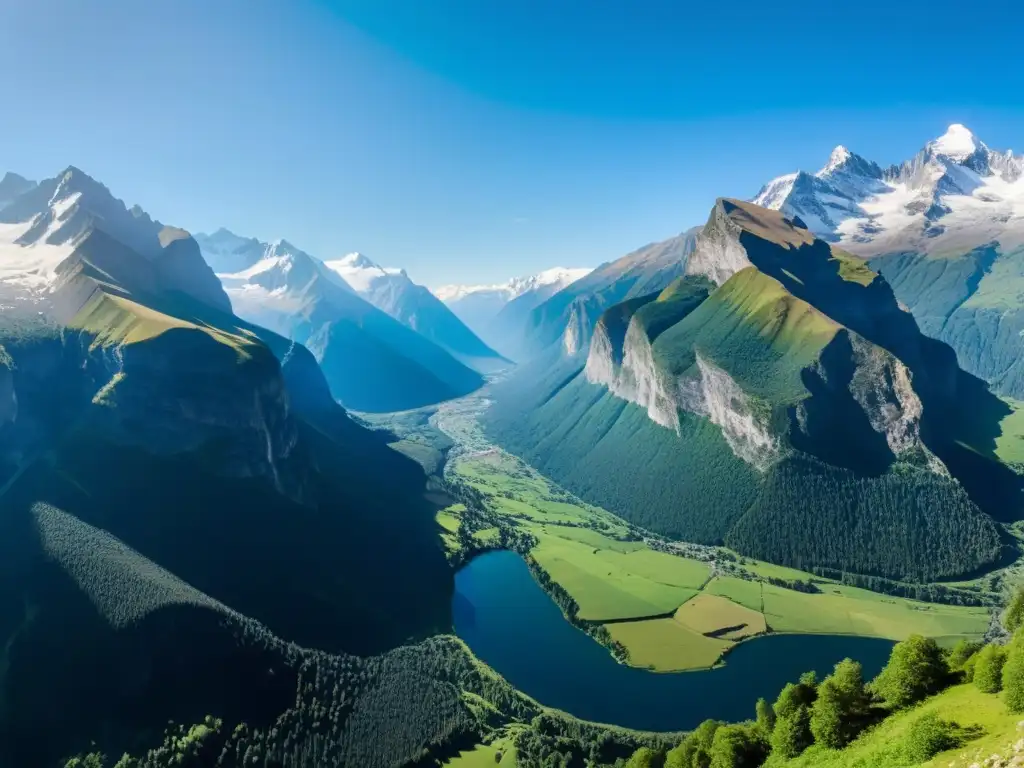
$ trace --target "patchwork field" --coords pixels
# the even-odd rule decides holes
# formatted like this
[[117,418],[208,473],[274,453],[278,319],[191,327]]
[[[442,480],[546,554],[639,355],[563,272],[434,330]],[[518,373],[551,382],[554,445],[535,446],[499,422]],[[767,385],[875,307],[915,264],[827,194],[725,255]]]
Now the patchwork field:
[[883,595],[842,585],[822,584],[821,594],[807,594],[777,586],[725,576],[714,578],[705,591],[733,601],[754,611],[762,611],[769,629],[773,631],[830,634],[854,634],[899,640],[915,633],[936,637],[978,636],[985,632],[989,619],[987,609],[923,603]]
[[542,568],[574,598],[579,606],[579,618],[590,621],[600,621],[657,616],[670,613],[687,600],[694,596],[708,577],[709,569],[707,565],[671,555],[644,549],[624,552],[614,547],[619,542],[607,541],[602,547],[599,534],[594,533],[589,544],[545,532],[531,554]]
[[674,615],[674,621],[702,635],[709,635],[717,638],[735,641],[764,633],[767,629],[765,618],[762,613],[734,602],[726,598],[705,592],[698,595],[681,606]]
[[663,672],[712,667],[733,644],[725,640],[710,638],[685,626],[672,618],[605,624],[613,639],[629,649],[629,665]]

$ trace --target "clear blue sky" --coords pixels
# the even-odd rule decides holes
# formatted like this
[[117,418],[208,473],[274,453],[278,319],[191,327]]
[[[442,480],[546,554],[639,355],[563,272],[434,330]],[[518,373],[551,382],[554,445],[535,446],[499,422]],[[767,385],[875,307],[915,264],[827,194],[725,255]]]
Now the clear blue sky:
[[920,0],[684,2],[680,0],[181,0],[0,0],[0,166],[39,179],[75,163],[162,220],[197,231],[222,227],[266,239],[285,237],[324,259],[357,249],[386,265],[404,266],[421,283],[490,282],[552,266],[594,265],[703,221],[716,195],[751,196],[768,178],[800,167],[814,170],[838,142],[883,163],[905,159],[951,122],[964,122],[992,147],[1024,149],[1024,58],[1020,53],[1020,8],[1013,2]]

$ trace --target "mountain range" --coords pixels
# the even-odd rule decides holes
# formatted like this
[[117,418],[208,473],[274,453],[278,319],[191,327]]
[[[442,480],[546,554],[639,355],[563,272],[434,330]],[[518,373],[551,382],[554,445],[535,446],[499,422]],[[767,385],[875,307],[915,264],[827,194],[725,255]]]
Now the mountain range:
[[975,577],[1017,552],[1005,529],[1024,515],[1024,477],[1003,450],[1024,384],[1018,365],[1024,350],[1024,161],[992,149],[957,124],[905,163],[882,167],[839,146],[821,170],[773,179],[752,201],[717,198],[705,223],[590,270],[554,269],[501,286],[426,288],[358,253],[322,261],[284,240],[265,242],[223,230],[194,237],[119,199],[75,166],[38,183],[10,173],[0,180],[0,685],[0,765],[55,765],[92,743],[110,755],[149,748],[167,723],[201,723],[211,711],[233,726],[207,764],[392,766],[438,764],[474,743],[494,717],[544,730],[554,715],[517,693],[450,637],[453,574],[439,541],[436,500],[419,465],[391,448],[396,435],[370,429],[346,410],[394,411],[432,404],[474,391],[512,358],[521,364],[490,387],[482,425],[490,438],[578,496],[668,539],[727,546],[741,555],[818,573],[863,575],[904,585]]
[[[368,291],[357,292],[336,270],[284,240],[268,243],[240,238],[223,230],[210,236],[198,235],[196,239],[212,267],[238,270],[218,274],[237,315],[272,330],[309,347],[323,371],[334,397],[346,406],[359,411],[393,411],[417,407],[466,394],[484,383],[480,374],[403,320],[417,320],[420,309],[414,289],[388,309],[400,311],[401,320],[367,300]],[[457,321],[449,326],[441,323],[431,335],[439,339],[449,339],[453,345],[466,345],[466,336],[475,337]],[[477,341],[482,361],[498,358]],[[433,302],[450,315],[436,298]]]
[[889,280],[899,300],[911,309],[925,333],[950,343],[965,369],[989,381],[998,392],[1016,398],[1024,398],[1024,335],[1024,155],[991,149],[963,125],[953,124],[941,137],[928,142],[912,159],[884,168],[840,146],[835,149],[826,165],[814,174],[799,172],[773,179],[758,193],[753,202],[800,219],[814,233],[866,259]]

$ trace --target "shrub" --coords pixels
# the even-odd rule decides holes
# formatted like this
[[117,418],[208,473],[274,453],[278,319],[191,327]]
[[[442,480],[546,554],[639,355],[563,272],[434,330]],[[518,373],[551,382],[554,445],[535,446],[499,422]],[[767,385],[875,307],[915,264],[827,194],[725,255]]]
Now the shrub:
[[964,672],[966,663],[984,646],[979,642],[962,639],[949,651],[947,658],[947,664],[950,670],[956,672]]
[[745,724],[723,726],[716,730],[712,743],[710,768],[755,768],[763,763],[767,755],[766,745],[757,732],[755,726]]
[[1004,693],[1004,700],[1009,711],[1013,713],[1024,713],[1024,631],[1019,630],[1008,648],[1008,655],[1002,670],[1002,685]]
[[978,654],[976,653],[968,658],[964,664],[962,669],[964,682],[973,682],[975,670],[978,658]]
[[954,722],[943,720],[933,713],[928,713],[920,717],[910,725],[903,746],[904,756],[912,764],[922,763],[930,759],[940,752],[956,747],[961,742],[959,726]]
[[988,644],[978,652],[974,668],[973,681],[976,687],[984,693],[998,693],[1002,688],[1002,673],[1006,657],[1006,649],[1000,646]]
[[1024,622],[1024,587],[1018,586],[1015,591],[1008,605],[1003,617],[1004,626],[1011,632],[1016,632]]

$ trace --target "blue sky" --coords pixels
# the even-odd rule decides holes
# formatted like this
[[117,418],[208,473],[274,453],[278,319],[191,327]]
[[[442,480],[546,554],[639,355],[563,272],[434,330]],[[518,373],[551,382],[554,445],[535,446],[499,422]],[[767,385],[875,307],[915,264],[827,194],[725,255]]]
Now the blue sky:
[[199,232],[220,226],[265,239],[284,237],[324,259],[357,249],[386,265],[404,266],[420,283],[491,282],[553,266],[591,266],[704,221],[716,195],[752,196],[763,182],[780,173],[822,165],[837,142],[884,164],[906,158],[952,122],[964,122],[992,147],[1024,149],[1024,68],[1015,3],[900,0],[686,3],[679,0],[334,0],[103,0],[0,0],[0,167],[40,179],[74,163],[106,183],[117,195],[168,222]]

